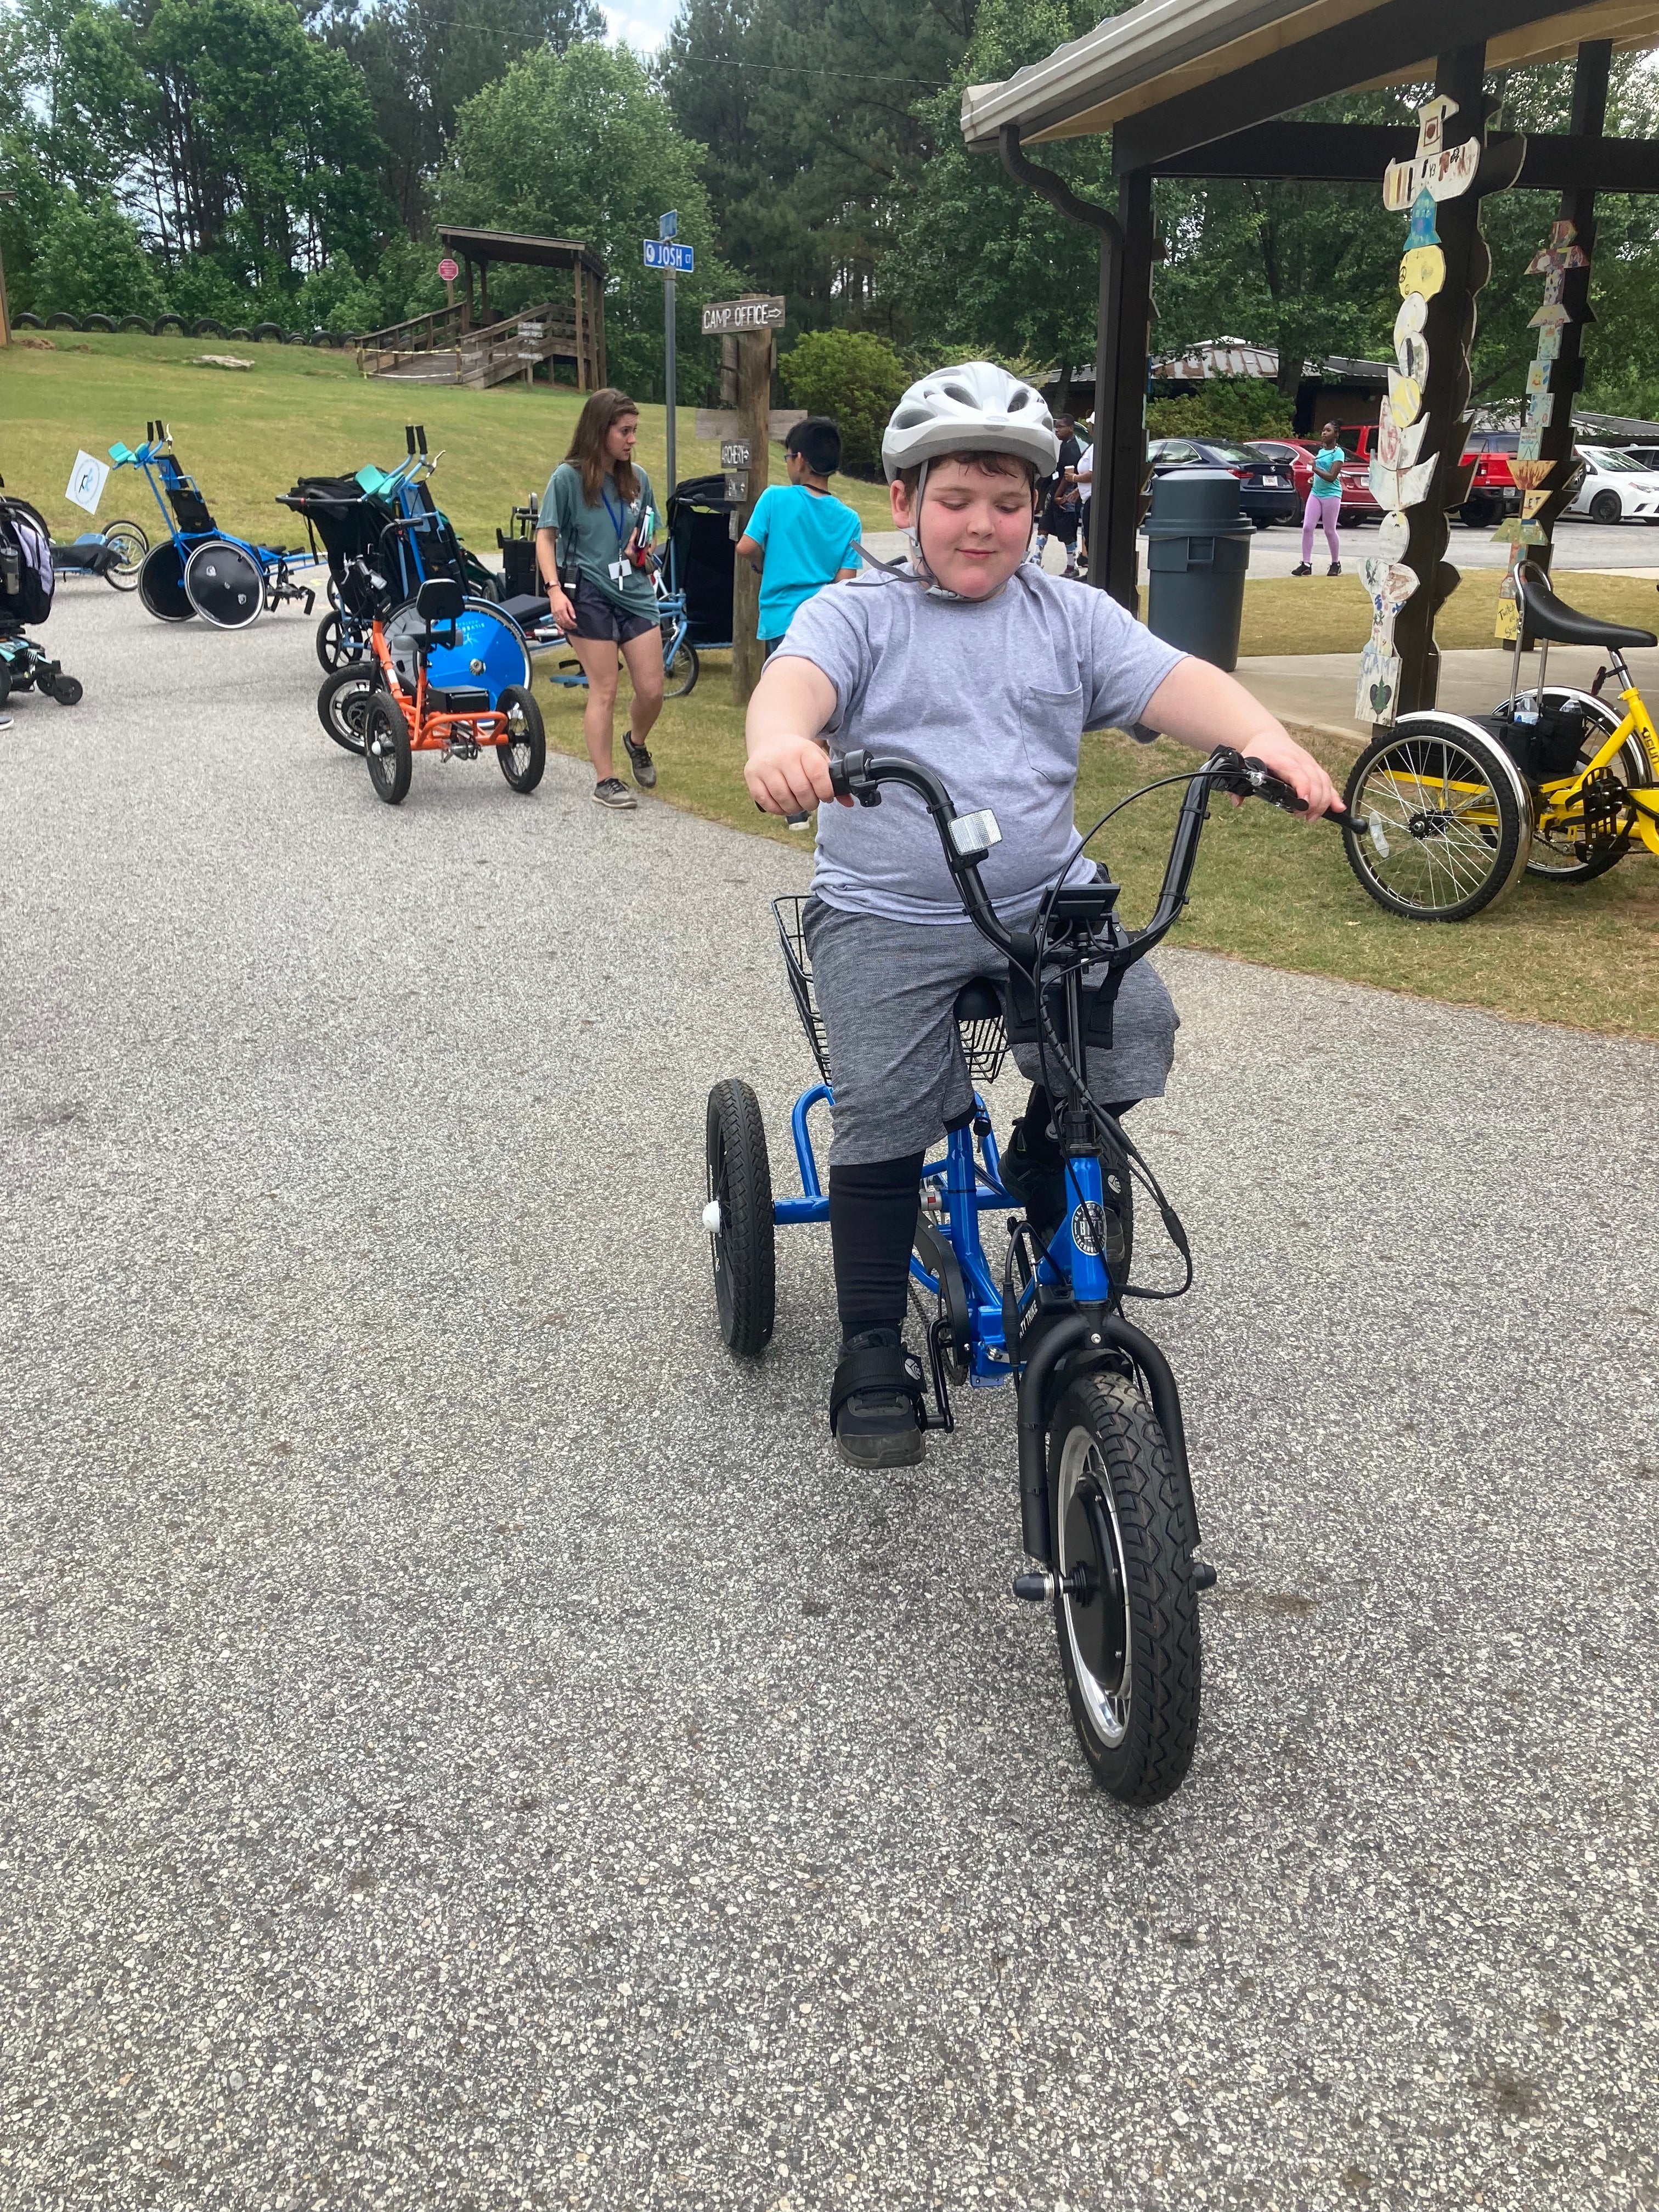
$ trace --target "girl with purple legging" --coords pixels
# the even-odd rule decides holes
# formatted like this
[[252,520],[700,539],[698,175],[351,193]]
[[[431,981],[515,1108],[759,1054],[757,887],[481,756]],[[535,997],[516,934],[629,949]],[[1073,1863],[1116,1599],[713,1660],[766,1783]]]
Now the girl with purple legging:
[[1340,444],[1336,422],[1328,421],[1322,426],[1321,447],[1314,457],[1312,477],[1303,521],[1301,563],[1291,572],[1296,576],[1311,575],[1311,556],[1316,527],[1322,527],[1330,555],[1329,576],[1341,574],[1338,529],[1340,502],[1340,469],[1347,456]]

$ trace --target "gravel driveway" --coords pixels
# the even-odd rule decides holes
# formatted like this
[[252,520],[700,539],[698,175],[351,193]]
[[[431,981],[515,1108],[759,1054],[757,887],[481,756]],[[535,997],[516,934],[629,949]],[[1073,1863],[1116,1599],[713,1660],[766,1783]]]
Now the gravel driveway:
[[715,1331],[699,1215],[706,1086],[747,1072],[775,1133],[811,1066],[784,991],[766,900],[804,879],[803,856],[654,806],[607,817],[565,761],[524,801],[491,764],[416,763],[411,801],[393,813],[316,726],[308,625],[279,617],[240,638],[156,628],[130,599],[71,586],[45,636],[88,689],[74,713],[27,697],[0,738],[4,866],[4,1339],[0,1352],[0,2204],[7,2208],[811,2208],[1631,2207],[1659,2205],[1659,1955],[1654,1895],[1659,1054],[1187,954],[1164,963],[1186,1022],[1176,1086],[1139,1128],[1194,1237],[1198,1289],[1153,1318],[1185,1386],[1208,1554],[1206,1712],[1195,1771],[1175,1802],[1131,1815],[1086,1785],[1046,1620],[1007,1595],[1018,1546],[1011,1403],[979,1395],[923,1471],[871,1478],[834,1460],[823,1419],[834,1311],[822,1232],[781,1238],[778,1339],[759,1366],[735,1369]]

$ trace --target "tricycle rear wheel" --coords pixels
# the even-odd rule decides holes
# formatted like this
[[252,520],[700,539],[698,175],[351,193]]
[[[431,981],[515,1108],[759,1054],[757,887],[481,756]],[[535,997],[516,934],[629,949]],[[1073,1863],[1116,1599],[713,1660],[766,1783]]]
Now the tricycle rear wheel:
[[772,1189],[764,1127],[756,1093],[741,1079],[726,1079],[710,1090],[706,1118],[707,1206],[704,1222],[709,1234],[717,1309],[723,1336],[732,1352],[749,1358],[759,1355],[772,1337],[775,1314],[775,1253]]
[[1055,1621],[1061,1666],[1074,1728],[1095,1778],[1108,1792],[1125,1803],[1150,1806],[1172,1795],[1189,1770],[1197,1739],[1202,1682],[1200,1623],[1186,1503],[1166,1439],[1150,1406],[1130,1380],[1098,1371],[1074,1382],[1060,1399],[1048,1435],[1049,1503],[1055,1550]]

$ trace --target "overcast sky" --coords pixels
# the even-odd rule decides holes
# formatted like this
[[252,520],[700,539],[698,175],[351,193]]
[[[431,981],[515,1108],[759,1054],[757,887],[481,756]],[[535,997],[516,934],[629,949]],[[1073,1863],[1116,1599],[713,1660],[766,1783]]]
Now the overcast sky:
[[629,0],[627,6],[605,5],[605,11],[611,38],[644,52],[653,51],[664,40],[676,9],[677,0]]

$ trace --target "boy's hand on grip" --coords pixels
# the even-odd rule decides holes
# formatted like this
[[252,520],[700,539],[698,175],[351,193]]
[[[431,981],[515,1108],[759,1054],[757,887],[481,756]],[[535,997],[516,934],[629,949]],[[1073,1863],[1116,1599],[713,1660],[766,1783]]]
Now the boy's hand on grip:
[[[834,798],[828,753],[815,738],[781,734],[769,738],[752,750],[745,765],[745,780],[752,798],[763,811],[786,816],[799,816]],[[850,805],[850,799],[843,799],[839,803]]]
[[1244,750],[1277,776],[1291,786],[1304,803],[1308,820],[1344,811],[1341,798],[1330,775],[1314,757],[1282,731],[1271,729],[1254,736]]

